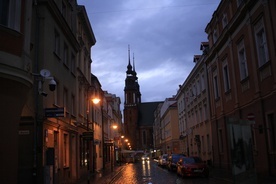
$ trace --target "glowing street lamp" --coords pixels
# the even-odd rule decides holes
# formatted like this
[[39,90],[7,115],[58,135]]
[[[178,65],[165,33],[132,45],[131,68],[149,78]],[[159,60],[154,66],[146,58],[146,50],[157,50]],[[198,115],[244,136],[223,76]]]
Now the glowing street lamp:
[[98,98],[93,98],[92,101],[94,104],[98,104],[101,100]]

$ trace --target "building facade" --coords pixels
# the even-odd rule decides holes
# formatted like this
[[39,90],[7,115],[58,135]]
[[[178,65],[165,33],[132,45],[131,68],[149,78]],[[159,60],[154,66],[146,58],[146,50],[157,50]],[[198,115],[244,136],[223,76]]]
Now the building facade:
[[1,148],[0,159],[1,164],[0,169],[1,174],[0,183],[17,183],[17,173],[19,159],[18,148],[19,143],[18,136],[19,124],[22,110],[27,100],[28,96],[31,91],[33,83],[32,74],[32,60],[31,56],[32,44],[31,34],[32,20],[31,22],[33,12],[31,0],[27,0],[23,2],[14,0],[12,1],[6,1],[1,3],[0,10],[1,14],[0,27],[0,81],[1,88],[0,93],[0,113],[2,122],[1,129],[3,130],[0,136],[0,144]]
[[[30,31],[31,35],[30,46],[31,44],[30,55],[32,62],[32,73],[33,87],[30,92],[21,114],[21,118],[19,132],[19,156],[18,183],[46,183],[51,182],[56,183],[71,182],[75,182],[82,178],[86,178],[92,167],[92,150],[91,141],[84,138],[83,133],[92,130],[92,115],[90,109],[91,105],[89,101],[91,91],[91,60],[90,49],[96,42],[95,38],[84,7],[78,5],[76,1],[37,1],[33,5],[31,21],[32,25]],[[55,82],[55,89],[48,88],[54,80]]]
[[207,26],[205,30],[208,35],[209,44],[210,48],[205,61],[207,66],[208,78],[210,93],[211,116],[213,148],[213,162],[216,167],[223,168],[228,170],[239,179],[243,173],[251,173],[255,169],[258,174],[267,175],[275,175],[275,144],[275,104],[275,75],[275,35],[276,37],[275,1],[263,1],[259,0],[245,1],[226,1],[221,2]]
[[166,98],[160,109],[160,127],[161,139],[160,143],[161,151],[164,154],[177,154],[182,153],[181,150],[181,142],[179,138],[180,135],[178,127],[177,102],[174,97],[170,98]]
[[161,137],[162,133],[161,122],[161,118],[160,114],[162,105],[164,103],[160,103],[156,108],[154,112],[154,116],[153,131],[153,142],[154,150],[155,152],[154,157],[158,158],[159,156],[163,154],[162,147],[162,142]]
[[183,153],[189,156],[200,156],[202,159],[210,164],[212,161],[212,136],[210,119],[209,102],[209,93],[207,81],[207,72],[205,62],[205,54],[209,47],[208,43],[202,42],[200,45],[200,50],[202,51],[202,55],[195,55],[193,62],[196,64],[182,85],[180,85],[176,97],[178,105],[178,112],[179,124],[180,138],[182,142],[181,146]]

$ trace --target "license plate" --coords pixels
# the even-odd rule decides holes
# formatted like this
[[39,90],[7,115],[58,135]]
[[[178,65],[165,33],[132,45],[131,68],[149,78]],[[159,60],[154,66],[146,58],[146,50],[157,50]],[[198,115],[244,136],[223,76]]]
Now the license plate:
[[197,170],[195,170],[193,171],[198,173],[203,171],[199,169],[195,169]]

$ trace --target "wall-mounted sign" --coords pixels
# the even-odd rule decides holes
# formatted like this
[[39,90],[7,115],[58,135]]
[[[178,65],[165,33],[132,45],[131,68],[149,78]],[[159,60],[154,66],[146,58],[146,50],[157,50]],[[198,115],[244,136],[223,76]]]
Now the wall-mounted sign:
[[45,117],[65,117],[65,112],[64,107],[60,108],[45,108],[44,113],[45,111]]

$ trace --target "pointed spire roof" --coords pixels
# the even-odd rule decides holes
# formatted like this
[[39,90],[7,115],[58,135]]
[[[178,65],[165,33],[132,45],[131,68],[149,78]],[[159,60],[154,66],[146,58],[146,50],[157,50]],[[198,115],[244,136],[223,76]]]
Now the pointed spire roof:
[[136,77],[137,74],[135,70],[135,66],[134,57],[134,52],[133,54],[133,75]]
[[130,62],[130,47],[128,44],[128,59],[127,72],[125,73],[130,74],[132,73],[132,66]]

